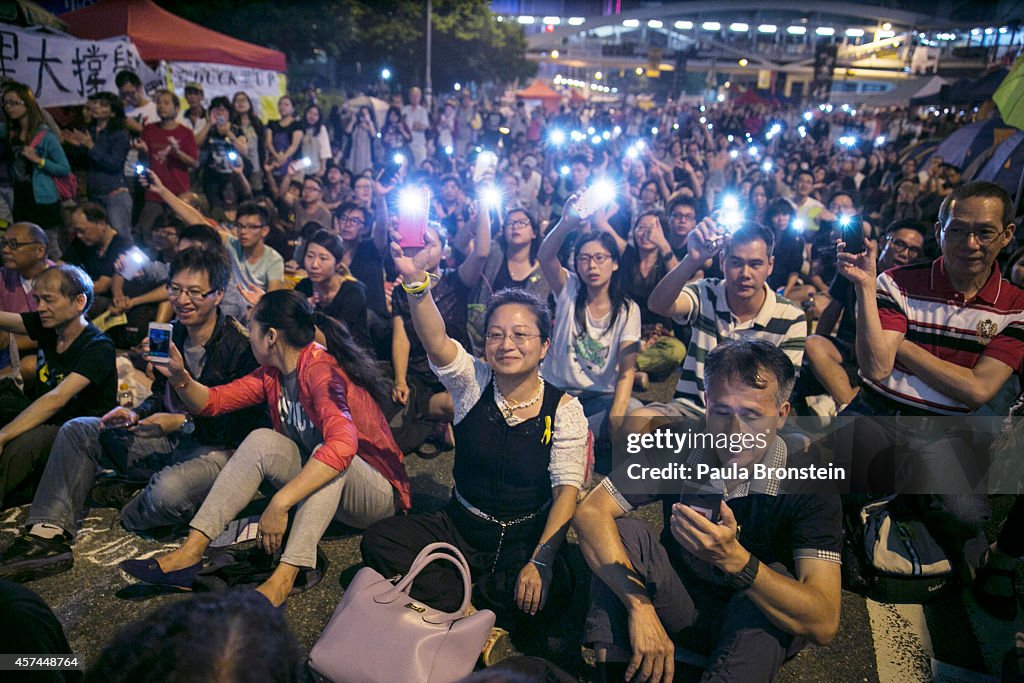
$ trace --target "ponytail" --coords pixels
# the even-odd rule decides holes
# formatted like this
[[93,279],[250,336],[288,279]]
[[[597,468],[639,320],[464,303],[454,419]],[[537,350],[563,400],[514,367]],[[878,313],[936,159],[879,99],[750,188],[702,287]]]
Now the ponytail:
[[387,405],[389,397],[385,392],[386,380],[374,360],[353,338],[345,325],[313,308],[304,296],[293,290],[275,290],[264,295],[252,312],[252,319],[264,330],[274,328],[278,330],[286,344],[295,348],[304,348],[314,340],[317,327],[324,334],[328,353],[332,356],[351,381],[366,390],[380,407]]
[[325,314],[318,309],[314,309],[313,318],[314,324],[324,335],[328,352],[337,362],[351,380],[366,390],[379,406],[386,406],[390,396],[384,391],[388,381],[372,357],[354,340],[345,324]]

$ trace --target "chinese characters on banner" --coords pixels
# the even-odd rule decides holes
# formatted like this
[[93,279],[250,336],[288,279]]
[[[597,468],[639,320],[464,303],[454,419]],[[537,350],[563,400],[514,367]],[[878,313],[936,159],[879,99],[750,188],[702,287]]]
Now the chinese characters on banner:
[[117,72],[124,69],[134,70],[147,85],[158,80],[158,75],[142,61],[134,45],[126,38],[117,38],[98,41],[89,41],[23,29],[12,25],[0,24],[0,76],[27,84],[33,91],[42,106],[55,107],[84,103],[89,95],[104,91],[117,92],[114,79]]
[[196,82],[203,85],[205,100],[208,104],[214,97],[223,96],[231,100],[235,93],[243,91],[249,94],[257,110],[257,115],[264,119],[278,117],[277,108],[277,99],[286,93],[286,80],[284,75],[273,71],[237,66],[208,63],[186,62],[175,62],[166,64],[168,88],[183,96],[185,83]]

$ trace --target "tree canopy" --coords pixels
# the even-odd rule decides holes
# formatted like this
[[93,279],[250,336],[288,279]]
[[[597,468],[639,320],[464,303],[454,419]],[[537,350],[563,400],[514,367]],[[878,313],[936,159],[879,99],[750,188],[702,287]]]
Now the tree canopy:
[[[281,50],[292,65],[323,56],[344,62],[362,62],[367,73],[376,73],[378,65],[387,65],[398,80],[407,83],[423,83],[425,76],[426,3],[421,0],[305,0],[299,4],[275,0],[205,0],[202,4],[184,0],[161,0],[160,4],[169,10],[197,23],[240,39]],[[432,77],[435,88],[446,88],[459,81],[491,81],[508,82],[535,74],[536,66],[525,58],[527,44],[521,27],[513,22],[496,22],[491,14],[487,0],[433,0]]]

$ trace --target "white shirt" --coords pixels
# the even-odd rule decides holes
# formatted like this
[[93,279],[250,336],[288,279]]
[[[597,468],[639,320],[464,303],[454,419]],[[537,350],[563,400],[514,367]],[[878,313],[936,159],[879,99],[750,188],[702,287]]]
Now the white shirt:
[[[426,145],[426,139],[425,135],[426,127],[429,127],[429,117],[426,108],[422,105],[415,106],[411,105],[405,105],[402,110],[402,114],[406,124],[411,132],[412,136],[412,144],[417,145]],[[424,130],[416,130],[415,124],[424,125]]]
[[613,394],[618,377],[619,352],[621,344],[639,341],[641,337],[641,316],[639,306],[631,300],[626,299],[626,310],[620,311],[612,327],[610,313],[599,319],[592,318],[588,310],[586,314],[587,329],[579,334],[575,318],[575,299],[580,283],[577,273],[569,273],[565,284],[556,298],[556,311],[551,344],[542,367],[542,374],[545,380],[574,395],[589,394]]

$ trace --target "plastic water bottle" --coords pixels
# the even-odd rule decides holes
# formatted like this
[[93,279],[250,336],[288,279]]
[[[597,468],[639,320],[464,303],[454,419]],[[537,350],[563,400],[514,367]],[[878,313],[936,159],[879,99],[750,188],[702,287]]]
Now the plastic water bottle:
[[126,408],[130,408],[134,407],[134,395],[129,383],[120,383],[117,399],[119,405]]

